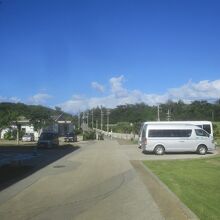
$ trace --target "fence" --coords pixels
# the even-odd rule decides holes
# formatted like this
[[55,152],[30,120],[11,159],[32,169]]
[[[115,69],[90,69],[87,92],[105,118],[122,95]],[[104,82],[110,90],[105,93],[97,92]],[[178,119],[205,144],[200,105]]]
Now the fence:
[[104,134],[104,135],[109,137],[114,138],[129,140],[138,140],[139,136],[137,134],[131,133],[130,134],[120,133],[109,132],[98,129],[96,129],[96,132]]

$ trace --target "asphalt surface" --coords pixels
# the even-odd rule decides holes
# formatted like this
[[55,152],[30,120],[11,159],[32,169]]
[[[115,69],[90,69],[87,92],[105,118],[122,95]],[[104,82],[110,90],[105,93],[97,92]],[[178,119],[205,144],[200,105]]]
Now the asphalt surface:
[[[125,146],[119,145],[115,140],[106,140],[100,141],[85,142],[81,143],[79,149],[50,164],[42,169],[0,192],[0,219],[4,220],[49,219],[59,219],[96,220],[100,219],[113,220],[134,220],[146,220],[175,219],[175,216],[182,216],[181,219],[188,219],[187,216],[181,214],[182,210],[177,213],[166,215],[166,211],[173,208],[166,209],[165,213],[157,201],[159,199],[153,196],[148,186],[144,181],[149,182],[149,177],[143,177],[144,173],[136,162],[135,167],[131,160],[152,159],[158,159],[162,156],[147,155],[143,155],[139,149],[134,145],[130,146]],[[188,157],[188,154],[184,154],[179,157]],[[168,155],[168,157],[175,157],[175,155]],[[189,155],[195,157],[199,157],[196,155]]]

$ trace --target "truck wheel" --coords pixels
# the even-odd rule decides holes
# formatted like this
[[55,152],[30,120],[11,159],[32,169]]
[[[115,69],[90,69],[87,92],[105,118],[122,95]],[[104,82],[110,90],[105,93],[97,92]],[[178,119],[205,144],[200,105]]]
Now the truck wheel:
[[163,155],[165,152],[165,148],[161,145],[159,145],[155,147],[154,151],[156,155]]
[[203,155],[205,155],[207,152],[207,147],[204,145],[199,145],[197,149],[198,154]]

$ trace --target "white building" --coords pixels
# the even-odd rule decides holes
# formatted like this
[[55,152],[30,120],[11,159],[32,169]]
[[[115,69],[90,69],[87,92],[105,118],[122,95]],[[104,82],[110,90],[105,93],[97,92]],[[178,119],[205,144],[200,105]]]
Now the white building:
[[[36,131],[34,130],[34,126],[30,124],[30,120],[23,118],[23,119],[18,121],[17,123],[20,125],[21,125],[21,131],[26,134],[34,134],[34,138],[36,142],[42,132],[50,132],[57,133],[60,137],[64,136],[68,133],[70,133],[74,131],[75,127],[71,121],[69,120],[65,120],[65,116],[64,118],[62,113],[61,115],[52,117],[54,122],[50,125],[46,127],[41,129],[40,131]],[[4,139],[4,134],[10,130],[16,130],[17,128],[16,124],[9,127],[11,128],[6,128],[1,131],[0,136],[1,139]]]

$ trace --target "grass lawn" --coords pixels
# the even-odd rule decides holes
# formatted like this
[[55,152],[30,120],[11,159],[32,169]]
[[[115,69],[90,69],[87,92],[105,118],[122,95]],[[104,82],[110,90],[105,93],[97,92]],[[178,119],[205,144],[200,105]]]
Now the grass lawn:
[[144,161],[144,164],[154,172],[181,200],[184,203],[202,220],[220,220],[220,156],[215,156],[209,158],[192,160],[166,161]]

